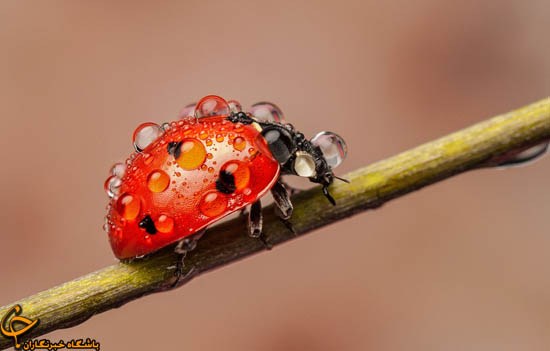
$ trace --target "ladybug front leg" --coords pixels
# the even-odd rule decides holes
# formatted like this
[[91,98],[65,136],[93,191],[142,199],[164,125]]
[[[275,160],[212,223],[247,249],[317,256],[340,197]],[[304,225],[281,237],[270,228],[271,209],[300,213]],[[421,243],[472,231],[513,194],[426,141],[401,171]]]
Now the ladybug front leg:
[[285,184],[279,177],[279,179],[272,188],[271,191],[276,206],[275,209],[275,213],[285,225],[289,230],[296,234],[296,232],[289,220],[291,217],[293,210],[293,206],[290,197],[289,193],[286,188]]

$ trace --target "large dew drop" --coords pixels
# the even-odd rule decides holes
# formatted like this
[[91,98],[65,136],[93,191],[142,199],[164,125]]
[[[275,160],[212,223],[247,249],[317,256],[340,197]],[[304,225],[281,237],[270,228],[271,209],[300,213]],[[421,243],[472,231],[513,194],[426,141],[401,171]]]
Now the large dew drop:
[[214,95],[208,95],[200,100],[195,108],[195,117],[198,118],[213,116],[228,116],[230,113],[230,108],[228,103],[222,98],[218,96]]
[[181,168],[185,170],[193,170],[198,168],[204,163],[207,154],[206,149],[202,142],[196,139],[192,138],[187,138],[182,140],[180,148],[180,152],[176,161]]
[[134,132],[133,137],[133,144],[136,151],[140,152],[142,151],[155,140],[163,134],[163,130],[160,126],[156,124],[151,122],[147,122],[142,124],[138,126]]
[[341,137],[334,133],[324,131],[319,133],[311,139],[311,143],[317,146],[321,149],[322,153],[328,164],[331,168],[335,168],[341,164],[345,158],[347,154],[347,147],[345,141]]
[[270,122],[285,123],[285,119],[283,114],[279,107],[274,104],[267,102],[259,102],[253,105],[252,105],[249,111],[256,119],[262,122]]

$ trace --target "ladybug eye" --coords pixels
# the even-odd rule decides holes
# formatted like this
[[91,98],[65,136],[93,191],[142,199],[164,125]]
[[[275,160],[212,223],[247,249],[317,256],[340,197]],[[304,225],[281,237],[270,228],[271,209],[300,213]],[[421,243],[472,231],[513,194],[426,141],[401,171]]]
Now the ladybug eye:
[[137,152],[141,152],[156,139],[163,134],[163,129],[158,125],[154,123],[149,122],[141,124],[137,127],[133,134],[133,143],[134,147]]
[[283,114],[279,107],[274,104],[267,102],[259,102],[253,105],[252,105],[249,111],[258,121],[263,122],[270,122],[285,123],[285,119]]
[[195,117],[198,118],[214,116],[226,116],[230,114],[230,107],[227,101],[220,97],[215,95],[209,95],[202,98],[197,104],[195,108]]
[[273,156],[280,164],[284,164],[291,156],[294,152],[296,148],[292,141],[290,134],[285,130],[281,128],[267,127],[262,130],[262,135]]
[[319,133],[311,139],[311,143],[316,146],[320,148],[327,163],[331,168],[335,168],[341,164],[345,158],[347,154],[347,147],[345,141],[338,135],[334,133],[324,131]]

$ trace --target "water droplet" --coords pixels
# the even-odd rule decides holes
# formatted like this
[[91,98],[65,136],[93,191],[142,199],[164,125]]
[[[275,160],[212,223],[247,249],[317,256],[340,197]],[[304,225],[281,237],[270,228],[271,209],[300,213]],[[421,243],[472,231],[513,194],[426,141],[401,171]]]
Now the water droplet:
[[211,153],[207,153],[207,157],[208,159],[212,159],[213,158],[213,154]]
[[229,107],[231,112],[236,113],[241,112],[242,110],[242,105],[236,100],[229,100],[228,103]]
[[108,178],[107,179],[104,184],[104,188],[107,194],[110,198],[114,197],[119,193],[120,187],[122,184],[122,180],[115,175],[113,175]]
[[216,141],[218,142],[222,142],[224,140],[224,136],[221,134],[217,134],[216,137]]
[[201,166],[201,170],[206,171],[208,167],[206,166],[208,165],[204,164],[202,165]]
[[161,170],[154,170],[148,175],[147,180],[147,185],[150,191],[155,193],[159,193],[165,191],[168,187],[170,183],[170,179],[169,175],[165,172]]
[[212,167],[208,167],[208,171],[209,173],[213,173],[214,172],[214,168]]
[[249,111],[254,117],[260,121],[265,122],[271,122],[284,123],[285,121],[283,114],[279,108],[275,104],[267,102],[259,102],[253,105],[252,105]]
[[144,163],[145,165],[149,165],[153,160],[154,159],[151,154],[144,153],[143,155],[144,157]]
[[237,132],[242,132],[244,129],[244,125],[242,123],[238,122],[234,124],[234,130]]
[[158,218],[155,224],[155,226],[159,232],[164,233],[169,233],[173,231],[174,225],[174,219],[166,215],[162,214],[158,217]]
[[105,232],[109,232],[109,227],[110,227],[108,223],[104,223],[103,227],[102,227]]
[[331,168],[335,168],[341,164],[345,158],[347,154],[347,148],[346,144],[342,138],[335,133],[323,131],[319,133],[311,139],[311,144],[318,146],[321,150],[326,161]]
[[253,191],[249,188],[245,188],[243,191],[243,194],[247,196],[251,194],[252,192]]
[[234,160],[235,161],[230,161],[224,164],[221,169],[222,172],[226,172],[233,175],[235,182],[236,190],[241,190],[247,187],[249,183],[250,179],[250,170],[248,166],[244,163],[240,161]]
[[548,152],[550,142],[546,141],[537,145],[526,148],[518,152],[511,152],[512,156],[505,155],[496,157],[501,162],[498,162],[497,167],[501,167],[504,168],[522,166],[530,163],[537,160]]
[[127,220],[133,220],[139,215],[141,204],[139,198],[129,193],[125,193],[118,198],[116,205],[116,210],[121,216]]
[[124,173],[126,169],[126,165],[123,163],[119,163],[121,162],[113,164],[113,165],[110,170],[109,173],[118,177],[122,179],[124,175]]
[[222,194],[214,190],[211,190],[204,195],[200,202],[199,207],[200,211],[206,216],[210,217],[214,217],[220,215],[226,210],[227,206],[227,201],[226,197]]
[[178,117],[178,118],[182,119],[190,117],[194,117],[194,114],[196,103],[192,103],[187,105],[179,112]]
[[211,116],[226,116],[230,114],[230,108],[227,102],[222,98],[218,96],[214,95],[208,95],[201,99],[197,104],[195,110],[195,117],[199,118]]
[[211,139],[206,139],[206,141],[205,142],[207,146],[211,146],[213,143]]
[[134,148],[139,152],[143,151],[144,149],[160,136],[163,134],[163,129],[155,123],[148,122],[142,124],[138,126],[134,132],[133,136],[133,140]]
[[170,124],[167,122],[165,122],[161,124],[161,129],[165,131],[168,131],[170,128]]
[[208,136],[208,132],[204,129],[199,132],[199,137],[201,140],[205,140]]
[[233,146],[236,150],[241,151],[242,151],[245,149],[246,145],[246,141],[244,138],[240,137],[236,137],[233,141]]
[[176,160],[179,166],[185,170],[193,170],[198,168],[204,163],[206,156],[206,150],[203,144],[199,140],[192,138],[182,139],[180,152],[179,156]]

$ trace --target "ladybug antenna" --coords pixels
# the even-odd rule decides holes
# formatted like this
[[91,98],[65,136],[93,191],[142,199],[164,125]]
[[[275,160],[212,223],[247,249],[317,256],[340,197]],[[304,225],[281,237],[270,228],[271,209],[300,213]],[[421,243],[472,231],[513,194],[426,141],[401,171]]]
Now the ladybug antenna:
[[347,179],[339,177],[335,175],[333,175],[333,177],[348,184],[351,182]]

